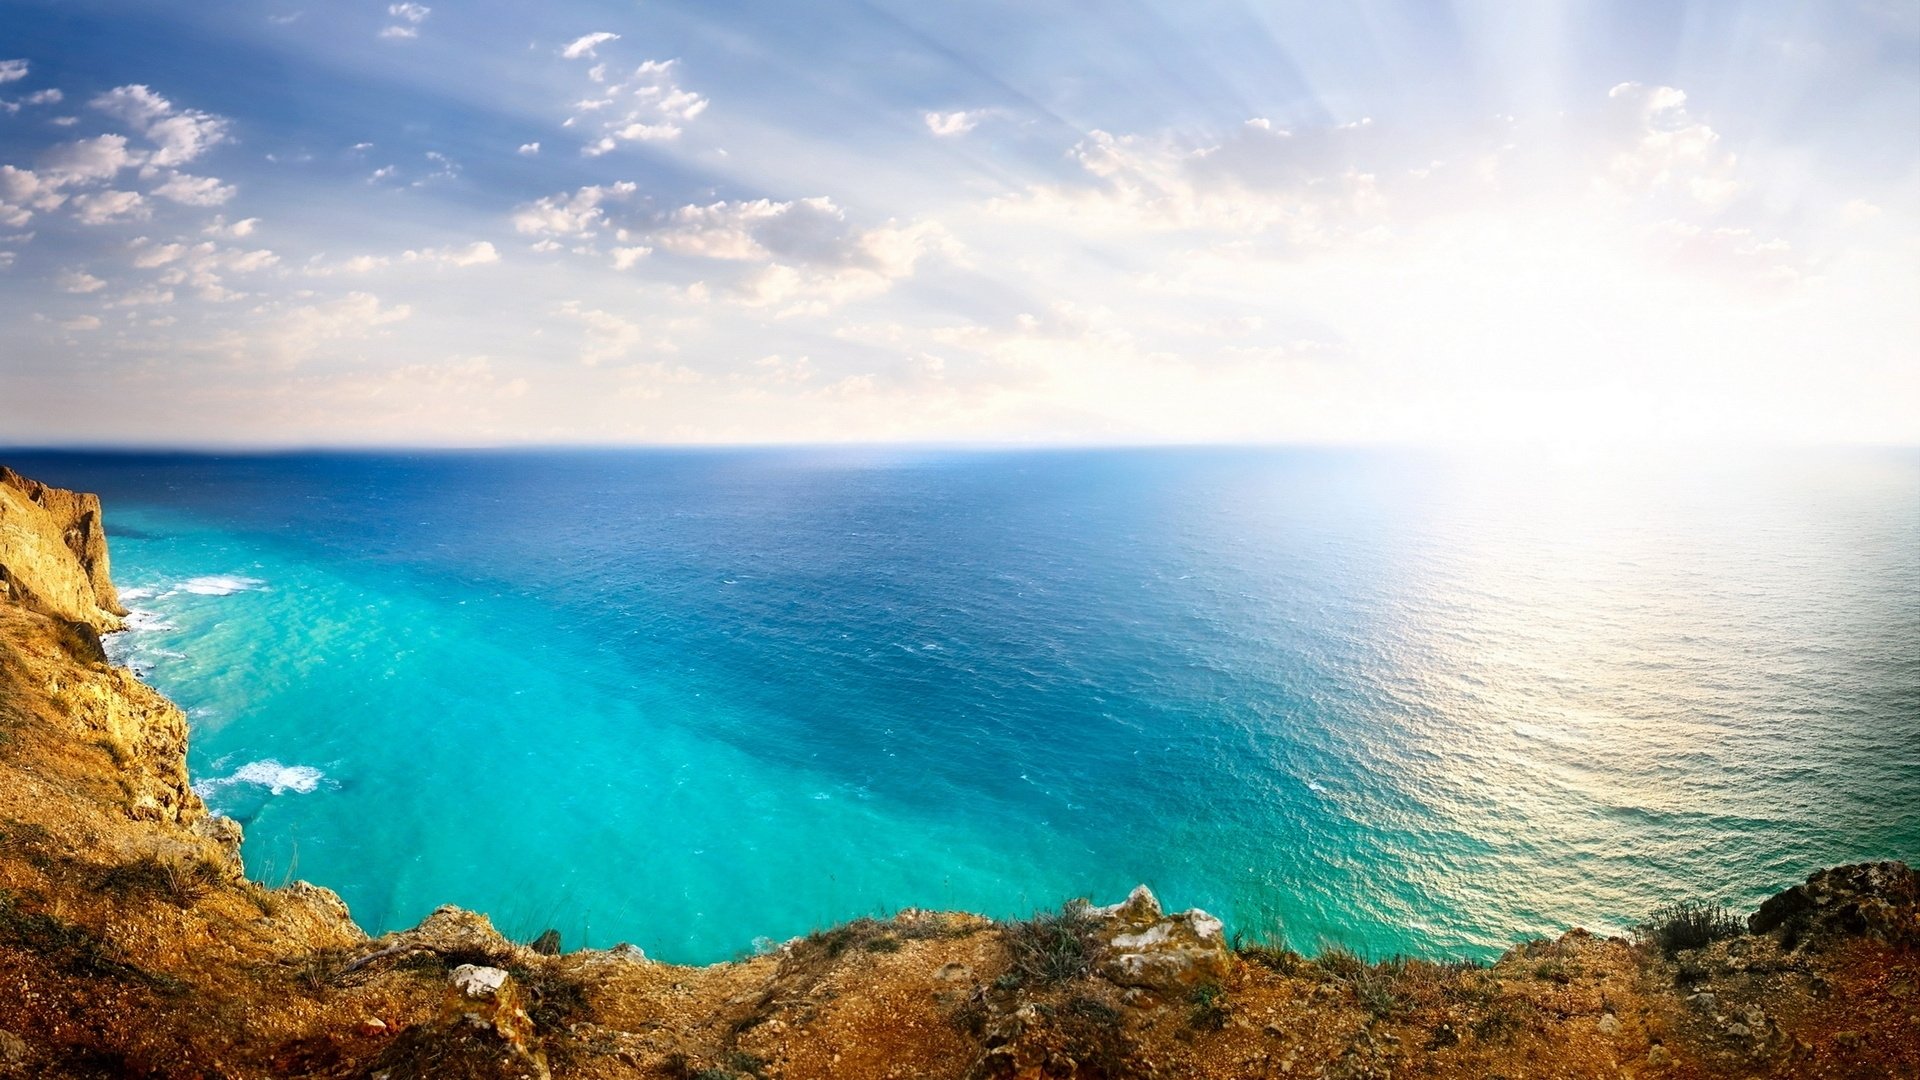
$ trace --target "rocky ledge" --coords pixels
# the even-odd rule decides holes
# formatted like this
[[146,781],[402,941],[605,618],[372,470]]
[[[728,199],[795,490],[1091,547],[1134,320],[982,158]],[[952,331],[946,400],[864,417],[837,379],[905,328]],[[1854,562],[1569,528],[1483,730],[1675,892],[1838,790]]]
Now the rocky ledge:
[[1662,911],[1633,940],[1571,932],[1518,946],[1494,963],[1368,962],[1336,950],[1311,959],[1280,948],[1229,943],[1219,921],[1198,910],[1168,915],[1145,887],[1107,908],[1079,901],[1019,922],[913,910],[823,930],[756,957],[697,969],[653,962],[632,946],[569,953],[551,932],[525,944],[503,938],[482,915],[444,907],[411,930],[368,939],[333,892],[300,881],[273,889],[245,878],[235,824],[209,815],[185,781],[186,718],[162,697],[104,659],[97,636],[120,625],[96,498],[46,487],[0,468],[0,1077],[653,1077],[710,1080],[793,1078],[1464,1077],[1920,1077],[1920,879],[1898,861],[1826,869],[1768,900],[1743,923],[1708,905]]

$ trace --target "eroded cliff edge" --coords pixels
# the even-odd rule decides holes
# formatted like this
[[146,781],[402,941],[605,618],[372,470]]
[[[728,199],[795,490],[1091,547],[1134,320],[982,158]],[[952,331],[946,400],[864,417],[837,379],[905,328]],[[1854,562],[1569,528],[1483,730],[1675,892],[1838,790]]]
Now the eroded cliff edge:
[[274,890],[245,879],[234,824],[209,815],[186,781],[186,717],[170,702],[106,660],[97,635],[120,626],[97,498],[46,487],[0,467],[0,1077],[699,1077],[703,1080],[755,1077],[1857,1077],[1920,1076],[1920,881],[1900,862],[1822,870],[1736,925],[1681,919],[1641,942],[1571,932],[1517,947],[1491,966],[1362,961],[1336,951],[1311,960],[1280,949],[1232,946],[1204,912],[1164,913],[1150,893],[1004,925],[967,914],[913,912],[831,928],[762,956],[700,969],[656,964],[630,948],[572,953],[507,941],[480,915],[444,908],[412,930],[368,940],[333,893],[298,881]]

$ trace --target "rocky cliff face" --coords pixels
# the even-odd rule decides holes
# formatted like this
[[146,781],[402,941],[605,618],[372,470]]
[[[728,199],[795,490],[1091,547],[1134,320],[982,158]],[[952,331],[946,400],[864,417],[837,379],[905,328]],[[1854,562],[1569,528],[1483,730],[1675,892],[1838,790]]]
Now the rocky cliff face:
[[697,969],[652,962],[633,947],[566,953],[552,933],[525,945],[501,937],[484,916],[444,907],[413,929],[368,940],[334,893],[299,881],[272,887],[245,879],[235,824],[210,816],[186,784],[184,715],[162,697],[104,660],[94,633],[118,625],[96,500],[0,473],[0,886],[0,1078],[93,1077],[666,1078],[684,1080],[1221,1077],[1696,1078],[1920,1076],[1920,880],[1900,862],[1823,870],[1765,903],[1744,927],[1721,914],[1650,931],[1644,943],[1573,932],[1519,946],[1491,965],[1366,961],[1335,951],[1310,959],[1280,948],[1233,946],[1206,912],[1167,913],[1144,887],[1110,908],[1078,902],[1019,923],[916,910],[827,929],[749,959]]
[[0,465],[0,600],[103,632],[119,629],[124,614],[110,578],[107,548],[98,496],[48,487]]

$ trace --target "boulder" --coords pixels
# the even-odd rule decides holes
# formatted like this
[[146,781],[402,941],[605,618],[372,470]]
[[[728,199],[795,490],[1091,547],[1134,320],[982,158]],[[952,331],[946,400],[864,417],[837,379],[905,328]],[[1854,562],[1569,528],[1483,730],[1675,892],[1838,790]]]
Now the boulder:
[[1231,956],[1220,921],[1198,908],[1166,916],[1153,893],[1141,884],[1120,904],[1091,908],[1088,913],[1100,920],[1092,935],[1095,972],[1119,986],[1142,988],[1180,996],[1201,986],[1222,981],[1231,969]]
[[1803,945],[1817,950],[1837,938],[1865,935],[1894,944],[1920,944],[1920,876],[1903,863],[1890,861],[1849,865],[1815,872],[1807,880],[1768,899],[1748,920],[1749,931],[1755,934],[1776,934],[1782,948],[1790,951]]
[[455,968],[450,975],[450,983],[467,998],[480,999],[493,996],[507,980],[509,974],[500,968],[467,964],[462,964]]

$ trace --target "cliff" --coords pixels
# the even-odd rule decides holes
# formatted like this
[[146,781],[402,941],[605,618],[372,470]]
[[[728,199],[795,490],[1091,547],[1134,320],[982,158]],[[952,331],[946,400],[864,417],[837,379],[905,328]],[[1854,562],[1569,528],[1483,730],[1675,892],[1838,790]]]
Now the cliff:
[[369,940],[332,892],[300,882],[273,889],[245,879],[234,823],[210,816],[186,783],[186,718],[167,700],[104,660],[95,634],[119,625],[97,500],[0,473],[0,836],[0,1077],[637,1077],[694,1078],[1237,1077],[1920,1077],[1920,881],[1900,862],[1821,870],[1738,922],[1708,907],[1663,911],[1635,941],[1575,931],[1518,946],[1492,965],[1364,961],[1336,951],[1311,959],[1277,948],[1233,945],[1205,912],[1166,913],[1146,890],[1104,909],[1080,904],[1018,923],[916,910],[825,930],[754,958],[697,969],[653,962],[631,947],[566,953],[551,935],[527,945],[506,940],[482,916],[446,907],[406,932]]
[[0,598],[41,614],[103,632],[119,629],[126,610],[121,606],[111,581],[106,541],[98,496],[48,487],[0,465]]

